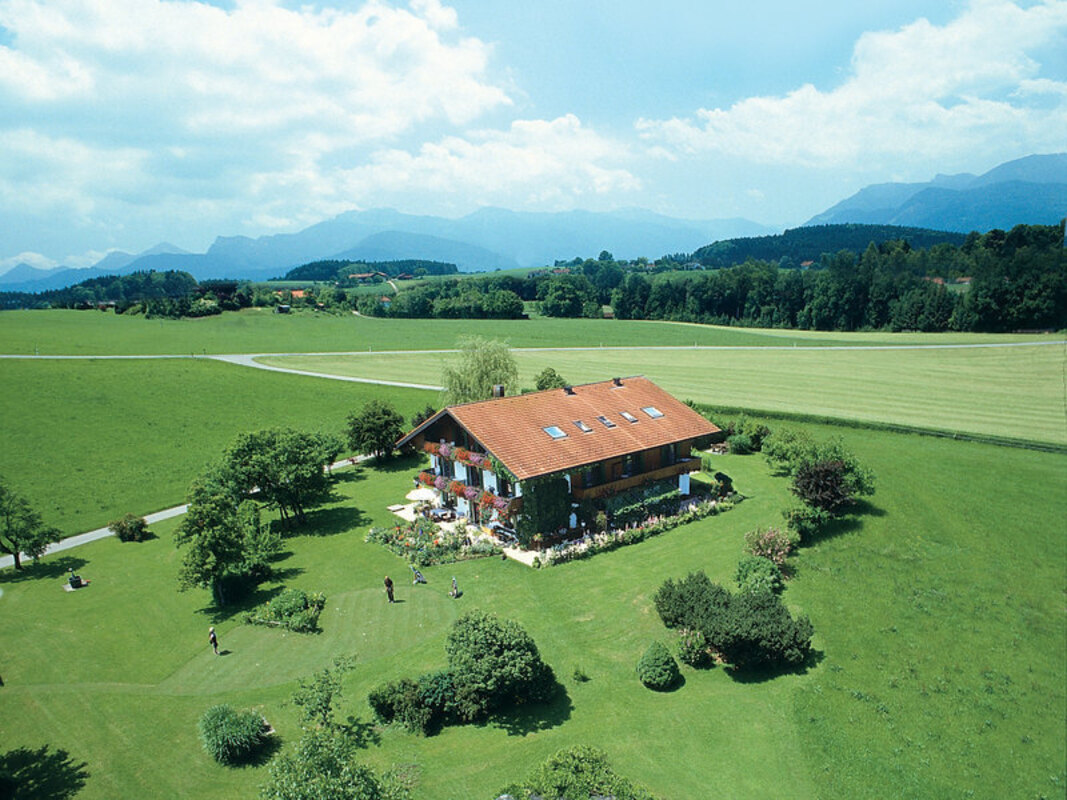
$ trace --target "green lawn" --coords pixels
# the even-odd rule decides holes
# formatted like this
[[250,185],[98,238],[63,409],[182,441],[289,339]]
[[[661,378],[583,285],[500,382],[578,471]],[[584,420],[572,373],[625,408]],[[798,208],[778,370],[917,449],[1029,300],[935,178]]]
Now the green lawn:
[[388,320],[302,311],[288,315],[276,315],[268,309],[252,309],[194,320],[149,320],[94,311],[6,311],[0,314],[0,354],[184,354],[266,352],[333,352],[383,350],[419,350],[451,348],[462,334],[501,338],[518,347],[667,345],[671,346],[710,345],[720,346],[861,345],[927,343],[966,343],[1000,341],[1057,340],[1056,336],[1029,335],[836,333],[729,328],[680,323],[573,319],[547,319],[508,321],[478,320]]
[[[586,742],[605,748],[619,770],[666,798],[751,797],[1062,797],[1065,759],[1065,549],[1061,524],[1067,513],[1067,459],[1060,455],[880,432],[845,430],[842,435],[878,475],[878,491],[862,517],[847,521],[827,538],[802,552],[785,600],[814,620],[818,657],[806,672],[753,682],[733,679],[721,668],[700,672],[684,668],[685,686],[669,695],[645,691],[634,676],[634,664],[652,638],[671,639],[653,611],[650,597],[663,579],[701,568],[723,583],[731,579],[745,530],[775,521],[789,494],[759,456],[717,458],[747,498],[737,509],[609,554],[539,572],[493,559],[428,569],[429,586],[410,587],[402,561],[361,539],[368,525],[390,518],[384,507],[408,491],[414,462],[340,473],[335,503],[313,515],[317,530],[285,540],[284,583],[329,594],[320,635],[303,636],[239,624],[236,608],[222,615],[207,606],[207,592],[176,593],[173,522],[156,526],[158,538],[138,545],[105,540],[42,561],[36,577],[0,571],[0,641],[5,642],[0,701],[0,749],[48,746],[65,750],[89,775],[81,797],[250,797],[266,769],[217,767],[201,750],[194,731],[199,714],[217,701],[261,708],[288,744],[299,735],[294,710],[286,702],[298,678],[349,652],[358,658],[340,710],[369,721],[365,692],[379,682],[441,666],[446,625],[467,608],[489,608],[522,621],[564,684],[567,698],[548,708],[531,708],[486,725],[455,727],[427,739],[390,729],[369,732],[365,760],[377,768],[415,765],[419,799],[485,798],[559,747]],[[67,565],[94,582],[75,595],[60,590]],[[379,586],[384,573],[398,579],[400,604],[388,606]],[[217,624],[225,657],[213,657],[206,642],[206,626]],[[445,595],[452,574],[466,593],[458,602]],[[577,665],[592,678],[587,684],[571,679]]]
[[69,535],[98,527],[127,512],[145,513],[182,503],[190,481],[242,431],[276,425],[341,433],[347,415],[374,397],[390,401],[408,418],[414,410],[436,400],[436,393],[300,377],[245,368],[206,360],[158,360],[14,361],[0,361],[4,390],[0,400],[0,474],[43,513],[47,521]]
[[[643,374],[677,396],[713,405],[782,411],[1063,444],[1067,444],[1067,400],[1064,395],[1065,350],[1056,346],[904,350],[748,349],[736,350],[587,350],[516,352],[523,386],[533,386],[536,374],[549,365],[575,384],[617,376]],[[441,383],[442,355],[397,353],[351,356],[303,356],[262,358],[263,363],[332,374]]]

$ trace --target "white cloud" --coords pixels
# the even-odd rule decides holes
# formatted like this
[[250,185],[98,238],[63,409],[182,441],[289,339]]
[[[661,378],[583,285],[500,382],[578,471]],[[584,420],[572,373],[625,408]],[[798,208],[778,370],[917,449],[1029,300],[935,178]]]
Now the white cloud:
[[0,274],[6,273],[20,264],[25,264],[38,269],[51,269],[59,266],[58,262],[39,253],[30,251],[26,251],[7,258],[0,259]]
[[[1023,8],[1005,0],[975,0],[957,19],[939,27],[922,18],[896,31],[865,33],[855,44],[850,75],[838,87],[823,91],[807,83],[783,96],[750,97],[727,108],[700,109],[692,119],[638,120],[637,131],[653,146],[686,154],[719,153],[760,163],[812,167],[880,168],[905,157],[927,170],[930,164],[951,162],[956,155],[965,151],[970,161],[1013,157],[1027,153],[1063,149],[1067,142],[1067,102],[1049,102],[1064,86],[1044,76],[1033,54],[1042,48],[1067,48],[1067,1],[1048,0]],[[1025,102],[1037,93],[1045,96],[1042,104]]]
[[[486,77],[491,47],[459,32],[455,12],[434,0],[415,0],[409,8],[371,0],[352,10],[301,6],[292,10],[269,0],[241,1],[231,10],[187,0],[0,0],[0,24],[9,35],[0,49],[0,213],[14,209],[85,221],[96,210],[95,226],[105,226],[140,213],[151,204],[159,217],[168,203],[175,220],[215,213],[221,226],[246,216],[247,193],[280,172],[327,174],[333,167],[362,163],[370,152],[428,125],[456,128],[512,103],[506,93]],[[8,240],[8,248],[34,246]]]
[[281,195],[280,187],[315,198],[312,204],[326,212],[336,213],[357,204],[378,206],[417,192],[433,198],[440,212],[450,208],[469,210],[483,204],[503,204],[550,209],[571,208],[581,201],[627,194],[640,190],[640,181],[621,165],[631,159],[628,147],[583,126],[577,116],[567,115],[553,120],[516,120],[505,130],[482,130],[463,136],[450,136],[423,145],[414,152],[395,148],[376,151],[365,165],[323,173],[306,164],[304,169],[262,176],[255,192],[266,200]]

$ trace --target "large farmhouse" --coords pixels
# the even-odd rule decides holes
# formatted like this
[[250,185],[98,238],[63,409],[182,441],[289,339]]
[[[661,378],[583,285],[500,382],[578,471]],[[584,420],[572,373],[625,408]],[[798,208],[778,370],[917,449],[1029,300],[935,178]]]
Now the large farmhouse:
[[[695,442],[712,438],[721,431],[706,419],[644,377],[630,377],[446,407],[403,437],[397,445],[411,444],[432,454],[432,468],[419,474],[419,482],[438,491],[440,501],[474,522],[512,524],[522,512],[523,489],[551,476],[565,479],[572,506],[577,509],[583,501],[595,501],[650,482],[674,481],[683,496],[690,494],[689,473],[700,469],[700,460],[690,456]],[[570,513],[569,528],[577,527],[576,513]]]

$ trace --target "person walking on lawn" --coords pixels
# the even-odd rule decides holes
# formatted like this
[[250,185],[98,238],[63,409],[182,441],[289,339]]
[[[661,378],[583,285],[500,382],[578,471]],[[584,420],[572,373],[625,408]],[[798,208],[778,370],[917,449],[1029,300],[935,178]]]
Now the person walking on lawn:
[[209,642],[212,648],[215,655],[219,655],[218,642],[214,627],[209,627]]
[[394,594],[394,586],[392,581],[389,576],[385,576],[384,583],[389,603],[395,603]]

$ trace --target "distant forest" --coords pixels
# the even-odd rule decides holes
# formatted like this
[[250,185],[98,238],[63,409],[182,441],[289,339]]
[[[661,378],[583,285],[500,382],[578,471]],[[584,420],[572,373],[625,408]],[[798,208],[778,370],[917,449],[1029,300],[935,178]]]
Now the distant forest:
[[[369,317],[522,319],[529,301],[546,317],[603,317],[609,307],[615,318],[665,320],[742,326],[828,330],[1011,331],[1067,328],[1067,256],[1063,221],[1057,226],[1027,226],[962,235],[880,226],[841,225],[797,229],[777,237],[731,240],[732,253],[748,253],[743,262],[724,267],[706,266],[703,261],[723,255],[723,241],[689,254],[664,257],[658,263],[617,261],[605,250],[595,259],[577,259],[523,275],[511,273],[455,275],[456,265],[416,260],[371,263],[319,261],[290,270],[285,279],[327,282],[298,292],[278,291],[261,284],[220,280],[199,282],[184,272],[144,272],[118,277],[95,278],[73,287],[36,294],[0,293],[0,308],[114,308],[115,312],[172,317],[203,316],[246,307],[284,304],[328,312],[358,311]],[[396,293],[345,290],[356,271],[435,276]],[[809,259],[813,247],[916,230],[919,241],[939,240],[920,248],[908,236],[870,240],[854,249],[840,248]],[[754,257],[775,242],[770,258]]]
[[862,224],[839,224],[802,227],[786,230],[783,234],[723,240],[704,246],[686,258],[676,255],[671,258],[682,263],[689,261],[697,262],[706,267],[722,268],[737,265],[749,260],[777,261],[781,267],[797,267],[810,260],[817,261],[823,253],[847,250],[861,252],[870,244],[904,239],[912,249],[925,249],[944,243],[962,246],[966,239],[966,234],[910,227]]
[[341,286],[353,285],[353,280],[349,277],[354,274],[379,272],[391,278],[406,274],[415,277],[448,275],[457,273],[459,268],[455,264],[435,261],[410,259],[378,262],[355,262],[340,260],[323,260],[309,263],[292,269],[278,280],[293,281],[334,281]]

